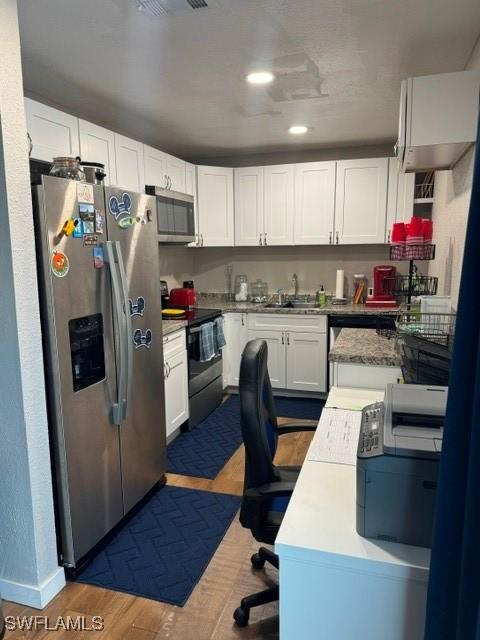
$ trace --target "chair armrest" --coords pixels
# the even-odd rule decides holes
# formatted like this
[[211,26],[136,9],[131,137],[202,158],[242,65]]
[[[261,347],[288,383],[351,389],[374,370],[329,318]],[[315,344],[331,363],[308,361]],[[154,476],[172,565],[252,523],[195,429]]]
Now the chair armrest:
[[285,482],[280,481],[276,482],[268,483],[257,488],[250,488],[245,491],[245,497],[261,500],[270,499],[274,497],[289,497],[293,492],[295,486],[295,482]]
[[277,426],[277,432],[278,436],[290,433],[310,431],[313,432],[317,429],[318,424],[291,424],[283,426]]

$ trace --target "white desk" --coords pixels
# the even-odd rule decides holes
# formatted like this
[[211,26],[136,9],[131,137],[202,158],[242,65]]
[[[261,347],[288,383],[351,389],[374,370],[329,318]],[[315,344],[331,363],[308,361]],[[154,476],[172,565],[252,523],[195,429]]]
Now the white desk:
[[[275,543],[275,550],[280,558],[280,640],[422,640],[423,633],[430,552],[426,549],[400,544],[368,540],[356,534],[356,468],[352,466],[310,461],[306,458]],[[322,418],[313,439],[322,438]],[[378,393],[372,392],[371,402],[378,401]]]

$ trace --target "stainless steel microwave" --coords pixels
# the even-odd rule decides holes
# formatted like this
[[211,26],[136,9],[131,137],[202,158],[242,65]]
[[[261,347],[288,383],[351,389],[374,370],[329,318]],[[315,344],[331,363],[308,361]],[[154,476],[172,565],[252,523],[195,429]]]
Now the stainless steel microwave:
[[154,186],[147,185],[145,188],[147,194],[155,196],[156,200],[158,240],[161,243],[168,243],[187,244],[195,241],[194,197],[190,195]]

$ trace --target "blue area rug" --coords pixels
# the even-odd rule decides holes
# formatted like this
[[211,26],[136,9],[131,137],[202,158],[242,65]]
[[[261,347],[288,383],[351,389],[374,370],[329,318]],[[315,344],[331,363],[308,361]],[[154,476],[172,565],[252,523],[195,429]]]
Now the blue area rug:
[[319,420],[323,408],[326,400],[303,398],[274,397],[274,401],[277,414],[278,417],[284,417],[300,419]]
[[235,496],[166,486],[155,494],[123,527],[77,578],[81,582],[128,593],[176,605],[183,606],[205,570],[238,510],[241,499]]
[[[167,472],[188,476],[212,479],[216,477],[218,473],[242,443],[242,437],[240,423],[240,405],[238,395],[233,395],[191,431],[179,435],[167,448]],[[287,417],[318,420],[324,405],[324,400],[275,398],[275,404],[278,417]]]

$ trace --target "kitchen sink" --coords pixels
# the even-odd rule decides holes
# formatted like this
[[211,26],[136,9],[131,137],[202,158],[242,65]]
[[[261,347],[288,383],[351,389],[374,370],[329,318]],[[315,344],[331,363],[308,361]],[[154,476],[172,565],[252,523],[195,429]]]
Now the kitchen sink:
[[293,308],[305,309],[309,309],[316,308],[317,306],[316,302],[312,301],[293,301],[290,303]]
[[267,304],[266,305],[265,303],[264,308],[287,308],[291,307],[291,304],[289,303],[284,303],[272,302]]

